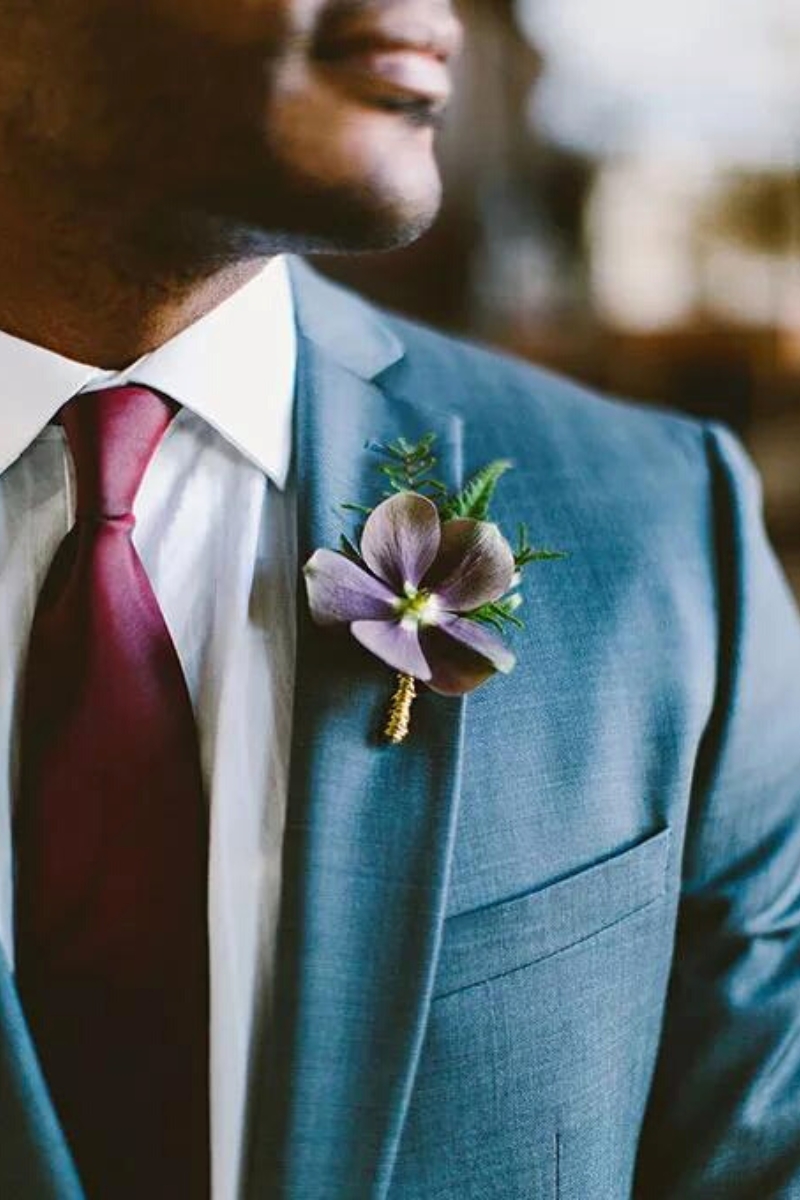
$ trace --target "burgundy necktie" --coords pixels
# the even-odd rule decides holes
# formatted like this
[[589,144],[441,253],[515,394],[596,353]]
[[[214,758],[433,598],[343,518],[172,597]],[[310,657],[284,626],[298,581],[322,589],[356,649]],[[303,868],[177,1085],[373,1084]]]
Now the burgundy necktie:
[[133,503],[145,469],[173,414],[169,403],[146,388],[125,386],[80,395],[64,407],[61,418],[76,466],[77,521],[58,549],[38,601],[31,635],[23,709],[21,791],[15,822],[17,983],[38,1055],[89,1200],[205,1200],[209,1190],[208,1045],[207,824],[195,723],[183,672],[158,604],[131,539]]

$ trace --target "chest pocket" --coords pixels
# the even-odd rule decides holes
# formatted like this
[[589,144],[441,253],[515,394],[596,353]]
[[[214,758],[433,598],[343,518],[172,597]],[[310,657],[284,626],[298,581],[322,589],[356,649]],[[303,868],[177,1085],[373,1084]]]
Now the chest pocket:
[[665,892],[670,835],[667,828],[613,856],[545,887],[514,898],[447,918],[433,999],[439,999],[474,985],[540,962],[582,942],[623,921],[661,898]]

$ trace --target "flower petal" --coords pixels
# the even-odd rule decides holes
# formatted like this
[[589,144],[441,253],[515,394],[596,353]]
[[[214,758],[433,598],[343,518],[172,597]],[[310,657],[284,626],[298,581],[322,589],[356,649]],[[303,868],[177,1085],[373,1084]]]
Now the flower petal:
[[435,505],[427,498],[415,493],[406,492],[395,495],[384,501],[371,513],[366,522],[361,541],[361,554],[371,570],[401,594],[406,583],[416,588],[436,557],[440,541],[440,519]]
[[454,612],[467,612],[501,598],[511,587],[515,572],[514,556],[510,546],[495,524],[467,519],[455,519],[444,523],[441,528],[441,544],[438,556],[424,581],[424,586],[435,592],[444,608]]
[[362,620],[352,623],[351,630],[354,636],[363,646],[393,669],[423,681],[428,681],[431,677],[431,670],[421,650],[418,630],[399,621]]
[[433,672],[427,686],[445,695],[460,695],[473,690],[497,672],[509,673],[515,665],[515,657],[500,639],[479,623],[463,618],[446,615],[438,626],[426,628],[421,635],[421,646]]
[[396,615],[396,598],[388,587],[344,555],[327,549],[320,549],[313,554],[304,567],[304,573],[312,618],[319,625],[347,624],[360,619],[393,620]]

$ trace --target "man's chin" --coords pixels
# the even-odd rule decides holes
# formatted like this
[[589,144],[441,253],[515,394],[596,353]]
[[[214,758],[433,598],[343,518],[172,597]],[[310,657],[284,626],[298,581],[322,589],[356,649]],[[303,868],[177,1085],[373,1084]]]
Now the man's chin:
[[140,232],[141,249],[151,261],[171,262],[176,271],[192,273],[197,269],[286,252],[305,254],[353,254],[391,250],[412,244],[432,225],[440,209],[442,190],[438,169],[432,161],[418,171],[366,172],[333,181],[283,168],[275,159],[258,171],[241,171],[235,181],[204,180],[206,186],[192,186],[149,209]]
[[354,253],[395,249],[411,244],[431,226],[439,211],[442,197],[441,179],[433,159],[417,165],[417,171],[379,172],[333,182],[316,178],[289,178],[281,188],[265,189],[266,202],[256,221],[266,238],[280,237],[286,250],[308,253]]
[[344,206],[338,211],[328,210],[325,221],[284,231],[285,249],[293,252],[325,254],[352,254],[387,251],[411,245],[428,230],[436,218],[439,208],[439,201],[424,208],[380,208],[363,204],[356,206]]
[[428,230],[438,215],[442,195],[437,189],[423,204],[417,196],[411,203],[398,196],[380,199],[365,191],[330,194],[319,197],[307,192],[297,196],[293,203],[276,208],[271,201],[262,208],[253,203],[233,209],[200,212],[196,211],[181,221],[184,237],[195,241],[197,248],[216,249],[215,257],[234,259],[288,252],[306,254],[353,254],[386,251],[410,245]]

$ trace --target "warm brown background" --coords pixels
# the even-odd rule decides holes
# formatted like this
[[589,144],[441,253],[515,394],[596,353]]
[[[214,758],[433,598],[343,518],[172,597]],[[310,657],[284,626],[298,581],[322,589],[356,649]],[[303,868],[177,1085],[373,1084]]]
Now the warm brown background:
[[[748,12],[749,27],[720,26],[721,0],[674,0],[670,17],[637,0],[559,0],[572,23],[554,50],[547,21],[553,0],[461,0],[468,36],[458,96],[440,143],[448,196],[437,227],[409,251],[354,260],[325,260],[321,267],[383,303],[444,328],[501,346],[613,393],[725,420],[743,436],[763,473],[770,529],[792,580],[800,594],[800,11],[791,0],[751,0],[735,7]],[[610,98],[602,82],[606,72],[628,89]],[[564,75],[564,56],[576,51],[577,73]],[[589,52],[592,60],[584,71],[579,54]]]

